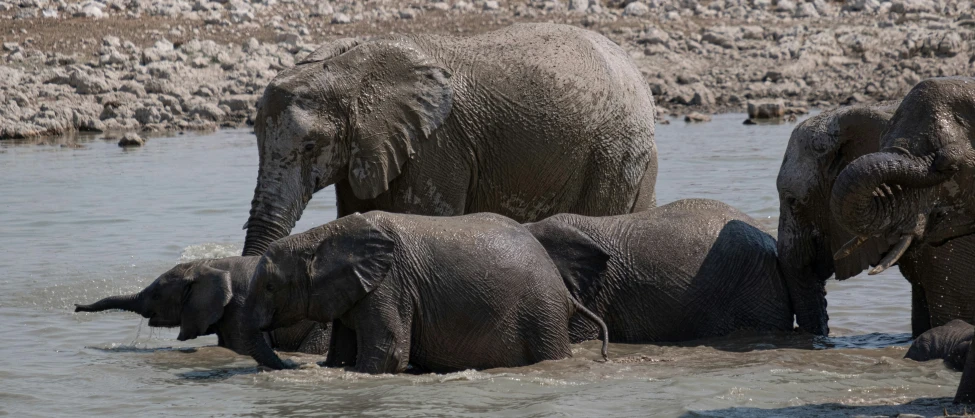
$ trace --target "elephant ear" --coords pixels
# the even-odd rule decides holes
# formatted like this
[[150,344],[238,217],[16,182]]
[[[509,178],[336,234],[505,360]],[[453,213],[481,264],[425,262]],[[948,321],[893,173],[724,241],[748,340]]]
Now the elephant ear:
[[566,285],[574,296],[578,297],[583,293],[588,293],[588,289],[606,269],[610,256],[588,235],[579,229],[569,224],[553,218],[550,218],[527,226],[532,233],[545,249],[556,266]]
[[362,214],[355,213],[328,224],[331,230],[318,246],[312,259],[309,273],[312,291],[310,297],[311,309],[332,320],[349,310],[357,302],[379,286],[388,274],[392,266],[395,243],[393,239]]
[[324,61],[344,53],[356,46],[361,44],[366,41],[361,38],[343,38],[325,44],[309,54],[300,61],[295,64],[300,65]]
[[[832,148],[833,153],[828,172],[832,183],[842,170],[854,160],[864,155],[879,151],[881,138],[894,111],[894,106],[881,107],[873,106],[856,106],[845,111],[835,119],[829,128],[828,134],[834,144]],[[848,256],[834,262],[836,280],[843,280],[857,275],[864,270],[880,262],[884,254],[899,237],[870,237],[865,243]],[[835,253],[854,237],[835,220],[830,218],[830,244],[831,254]],[[831,183],[827,190],[833,189]],[[889,242],[891,238],[895,238],[893,242]]]
[[447,119],[452,107],[453,91],[449,82],[451,74],[437,65],[410,42],[383,40],[359,45],[325,63],[327,69],[355,75],[350,106],[351,131],[349,149],[349,167],[348,178],[354,194],[358,199],[371,199],[388,190],[388,184],[402,172],[404,163],[415,155],[418,142],[428,137]]
[[225,307],[232,298],[231,276],[229,272],[201,264],[190,270],[190,284],[182,307],[180,331],[177,339],[181,341],[189,340],[206,334],[207,329],[221,318]]

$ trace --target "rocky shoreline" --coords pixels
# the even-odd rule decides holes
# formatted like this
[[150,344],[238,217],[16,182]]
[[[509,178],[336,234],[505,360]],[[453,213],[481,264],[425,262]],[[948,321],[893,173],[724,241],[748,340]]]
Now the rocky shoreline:
[[687,120],[706,120],[710,112],[744,112],[749,101],[778,98],[790,110],[901,98],[915,83],[927,77],[972,74],[975,15],[971,2],[952,0],[852,0],[847,2],[786,0],[647,0],[625,3],[616,0],[520,1],[487,0],[413,1],[385,0],[368,1],[266,0],[257,1],[115,0],[76,2],[69,0],[0,0],[0,139],[58,135],[75,131],[148,132],[199,130],[241,126],[251,122],[258,97],[275,74],[325,42],[344,37],[402,33],[473,34],[520,22],[555,22],[581,26],[604,34],[630,53],[651,86],[662,115],[695,115]]

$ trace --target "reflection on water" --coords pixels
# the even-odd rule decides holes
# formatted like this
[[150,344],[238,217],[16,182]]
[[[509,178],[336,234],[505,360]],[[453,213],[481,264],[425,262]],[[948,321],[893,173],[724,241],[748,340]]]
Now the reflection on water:
[[[369,376],[316,366],[321,357],[286,353],[303,368],[277,372],[260,371],[252,360],[216,346],[213,336],[186,342],[176,341],[176,329],[149,329],[135,313],[74,314],[73,303],[90,302],[108,295],[138,291],[177,262],[239,254],[257,170],[255,139],[248,131],[224,131],[213,134],[151,139],[146,147],[126,150],[92,136],[46,139],[30,144],[0,141],[0,234],[4,251],[0,251],[0,335],[6,336],[0,348],[0,415],[154,415],[177,416],[220,415],[392,415],[749,416],[885,415],[916,413],[929,416],[959,409],[949,404],[959,377],[936,362],[920,363],[902,359],[909,341],[909,287],[895,270],[874,276],[828,284],[831,338],[789,334],[745,335],[678,345],[610,345],[611,363],[600,363],[598,342],[575,345],[573,358],[517,368],[430,375]],[[719,115],[709,124],[674,123],[657,127],[660,168],[657,191],[660,204],[687,197],[715,198],[741,208],[774,232],[778,212],[775,179],[792,125],[742,126],[743,115]],[[301,231],[334,218],[334,196],[328,188],[315,196],[295,230]]]

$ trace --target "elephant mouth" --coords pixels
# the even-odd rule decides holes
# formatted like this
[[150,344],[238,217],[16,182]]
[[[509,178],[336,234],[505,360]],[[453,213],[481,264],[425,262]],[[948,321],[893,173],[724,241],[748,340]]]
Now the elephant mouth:
[[174,328],[180,325],[177,321],[167,321],[160,318],[154,314],[150,314],[148,324],[150,327],[167,328]]

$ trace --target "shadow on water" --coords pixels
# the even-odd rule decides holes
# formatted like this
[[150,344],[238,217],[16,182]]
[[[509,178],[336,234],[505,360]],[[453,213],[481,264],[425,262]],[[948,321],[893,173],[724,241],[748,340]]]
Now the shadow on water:
[[747,407],[732,407],[723,409],[711,410],[692,411],[682,414],[681,417],[811,417],[834,416],[904,416],[901,414],[913,414],[923,416],[965,416],[972,411],[972,407],[963,405],[956,405],[952,403],[952,398],[919,398],[902,404],[882,405],[847,405],[833,402],[767,409]]

